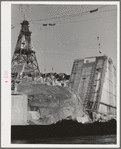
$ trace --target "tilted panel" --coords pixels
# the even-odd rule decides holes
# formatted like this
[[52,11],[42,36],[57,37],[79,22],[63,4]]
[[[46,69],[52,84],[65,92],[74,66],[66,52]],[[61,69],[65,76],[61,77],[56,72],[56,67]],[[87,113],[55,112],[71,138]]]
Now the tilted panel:
[[81,77],[81,80],[79,85],[78,92],[79,95],[83,101],[84,106],[86,109],[90,109],[91,108],[91,104],[92,104],[90,100],[91,98],[92,91],[92,87],[94,79],[95,71],[95,61],[91,61],[91,63],[89,58],[88,62],[87,60],[85,64],[84,62],[83,69]]
[[80,60],[75,60],[73,66],[70,79],[70,85],[69,86],[74,90],[77,92],[79,83],[80,81],[81,74],[83,63],[83,61],[82,60],[78,61]]
[[102,92],[101,100],[100,101],[99,112],[103,112],[101,107],[102,107],[101,105],[105,105],[106,107],[106,113],[109,114],[114,114],[112,115],[116,114],[116,97],[115,90],[116,86],[115,81],[116,76],[115,75],[115,69],[113,65],[113,62],[108,59],[106,69],[104,81]]
[[[115,67],[111,64],[112,62],[108,60],[107,56],[101,56],[99,57],[87,58],[80,61],[84,63],[83,64],[79,69],[79,61],[81,60],[76,60],[73,66],[75,70],[76,71],[72,71],[71,78],[72,81],[73,79],[73,86],[71,86],[78,94],[82,100],[85,108],[87,110],[98,112],[103,111],[103,109],[105,109],[104,111],[110,113],[116,113],[116,76],[116,71]],[[107,67],[107,63],[109,63],[108,65]],[[110,107],[109,105],[110,103]],[[106,108],[107,106],[107,110]]]
[[80,82],[81,75],[83,64],[82,62],[78,62],[78,65],[77,70],[75,76],[74,84],[73,89],[77,92],[78,91],[78,87]]
[[77,68],[78,63],[77,63],[76,59],[73,64],[72,71],[71,73],[69,86],[73,89],[75,76]]
[[101,86],[102,73],[103,73],[104,60],[103,57],[97,57],[96,60],[95,74],[94,81],[92,88],[92,92],[91,101],[93,103],[91,109],[93,111],[97,111],[97,110],[99,103],[99,97]]

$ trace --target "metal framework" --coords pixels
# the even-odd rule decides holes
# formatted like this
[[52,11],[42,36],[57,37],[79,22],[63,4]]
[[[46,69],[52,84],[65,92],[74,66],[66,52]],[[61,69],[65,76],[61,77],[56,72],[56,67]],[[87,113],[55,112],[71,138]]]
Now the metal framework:
[[[18,38],[15,50],[13,56],[11,64],[12,69],[12,73],[16,73],[17,74],[21,73],[21,71],[32,76],[40,75],[40,71],[38,65],[36,57],[35,52],[32,47],[31,42],[31,33],[33,33],[29,31],[29,22],[25,20],[21,23],[21,28]],[[17,76],[16,74],[16,76],[15,79]]]

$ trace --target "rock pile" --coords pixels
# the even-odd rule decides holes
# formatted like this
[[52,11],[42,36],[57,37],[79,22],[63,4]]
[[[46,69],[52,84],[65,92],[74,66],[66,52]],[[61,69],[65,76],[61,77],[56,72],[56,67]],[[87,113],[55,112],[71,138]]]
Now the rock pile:
[[88,115],[84,109],[82,103],[81,99],[79,98],[73,90],[60,86],[50,86],[43,84],[34,84],[26,82],[22,82],[18,85],[17,90],[17,92],[23,94],[27,94],[28,96],[28,123],[32,125],[49,125],[65,119],[68,120],[68,119],[75,120],[81,123],[84,123],[89,121],[89,119]]

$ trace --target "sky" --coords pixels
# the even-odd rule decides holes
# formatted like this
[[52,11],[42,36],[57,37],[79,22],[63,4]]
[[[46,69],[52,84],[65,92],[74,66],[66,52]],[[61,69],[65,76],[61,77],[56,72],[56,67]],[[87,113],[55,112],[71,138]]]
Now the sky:
[[[11,60],[13,55],[17,41],[21,26],[20,23],[25,19],[30,22],[30,31],[32,31],[31,40],[32,38],[32,44],[36,53],[36,57],[39,65],[40,72],[44,73],[47,72],[52,72],[52,67],[54,72],[70,74],[72,69],[73,63],[75,59],[82,59],[87,57],[100,56],[105,54],[113,60],[115,67],[117,63],[117,6],[115,5],[62,5],[32,4],[12,4],[11,11],[11,24],[13,27],[11,30],[12,43],[11,48]],[[48,24],[50,23],[55,23],[55,26],[43,26],[43,24]],[[90,13],[91,10],[95,10],[97,9],[99,10],[92,13]],[[99,53],[100,50],[103,53]]]

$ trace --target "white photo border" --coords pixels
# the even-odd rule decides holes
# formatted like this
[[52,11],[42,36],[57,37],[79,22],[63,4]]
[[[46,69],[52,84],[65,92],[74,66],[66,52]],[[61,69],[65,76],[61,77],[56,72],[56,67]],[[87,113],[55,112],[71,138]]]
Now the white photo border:
[[[102,2],[96,1],[80,1],[82,2],[74,1],[57,1],[30,1],[5,1],[1,2],[1,147],[5,147],[28,148],[38,148],[42,147],[57,148],[102,148],[115,148],[119,147],[120,143],[120,83],[120,34],[120,2],[116,1],[100,1]],[[11,144],[11,5],[13,4],[50,4],[55,5],[53,4],[73,5],[85,4],[96,5],[94,4],[103,5],[117,5],[117,81],[117,130],[117,144],[115,145],[82,145],[84,144],[76,145],[74,144],[70,145],[52,144],[54,145],[46,144],[45,145],[39,144]],[[6,79],[5,77],[4,79],[4,72],[6,71],[8,72],[8,76],[7,83],[5,83]]]

